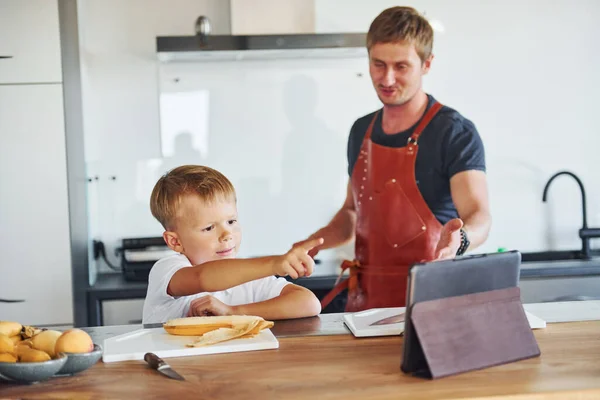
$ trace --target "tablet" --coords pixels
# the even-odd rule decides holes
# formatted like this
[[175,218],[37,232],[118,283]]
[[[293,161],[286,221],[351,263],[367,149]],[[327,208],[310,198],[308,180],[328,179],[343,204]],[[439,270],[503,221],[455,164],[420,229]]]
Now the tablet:
[[469,294],[518,286],[520,273],[521,255],[517,250],[498,253],[467,255],[448,260],[442,260],[415,264],[410,268],[407,284],[406,313],[401,371],[421,375],[427,370],[425,359],[411,322],[411,316],[412,306],[419,302]]

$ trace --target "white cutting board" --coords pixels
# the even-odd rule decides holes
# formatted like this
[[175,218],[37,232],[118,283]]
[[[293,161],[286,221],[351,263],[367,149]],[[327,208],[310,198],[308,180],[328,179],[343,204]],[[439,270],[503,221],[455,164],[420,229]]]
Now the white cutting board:
[[[404,330],[404,322],[384,325],[373,326],[369,325],[384,318],[390,317],[405,312],[405,307],[397,307],[395,308],[385,308],[371,309],[355,313],[347,314],[343,315],[344,322],[348,327],[355,337],[389,336],[396,335],[400,335]],[[525,312],[531,329],[538,329],[546,327],[546,322],[540,318],[526,311]]]
[[269,329],[262,330],[256,337],[235,339],[207,346],[197,347],[187,347],[186,344],[196,341],[198,336],[178,336],[168,334],[161,326],[160,328],[142,329],[107,339],[104,342],[103,361],[107,363],[112,362],[131,360],[142,360],[147,352],[151,352],[162,358],[224,353],[251,351],[258,350],[275,349],[279,348],[279,342]]

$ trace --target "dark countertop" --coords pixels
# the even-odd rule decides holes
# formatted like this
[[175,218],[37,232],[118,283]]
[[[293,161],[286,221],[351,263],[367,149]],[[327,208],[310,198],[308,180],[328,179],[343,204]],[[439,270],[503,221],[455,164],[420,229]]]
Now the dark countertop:
[[88,288],[88,292],[95,292],[99,291],[106,292],[114,292],[124,290],[143,291],[145,297],[145,292],[147,291],[148,283],[144,281],[127,281],[121,273],[101,273],[103,274],[98,274],[97,279],[94,285]]
[[523,262],[521,266],[521,278],[545,278],[556,277],[589,276],[600,275],[600,258],[595,258],[590,260],[571,260],[549,261]]

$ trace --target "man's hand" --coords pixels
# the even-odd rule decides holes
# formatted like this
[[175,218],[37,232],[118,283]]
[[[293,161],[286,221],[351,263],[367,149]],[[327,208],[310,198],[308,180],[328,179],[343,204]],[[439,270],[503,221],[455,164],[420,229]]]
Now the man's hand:
[[455,257],[461,243],[461,239],[460,230],[463,226],[463,220],[456,218],[447,222],[442,228],[439,241],[435,253],[434,257],[435,260],[450,259]]
[[274,258],[273,265],[273,274],[281,276],[289,276],[294,279],[305,276],[309,276],[312,274],[314,267],[314,259],[308,254],[312,249],[322,244],[324,240],[321,238],[315,238],[296,243],[286,254]]
[[234,308],[223,303],[211,295],[207,295],[193,300],[190,304],[189,310],[186,317],[201,316],[215,316],[234,315]]

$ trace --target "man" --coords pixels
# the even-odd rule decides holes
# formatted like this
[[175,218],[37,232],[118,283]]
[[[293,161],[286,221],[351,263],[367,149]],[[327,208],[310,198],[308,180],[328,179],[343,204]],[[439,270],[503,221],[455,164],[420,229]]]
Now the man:
[[[337,285],[322,301],[323,308],[337,295],[348,287],[346,311],[357,311],[370,308],[404,306],[406,299],[406,281],[410,266],[416,262],[454,257],[481,245],[487,238],[491,223],[488,202],[484,148],[475,126],[456,111],[439,103],[422,89],[422,77],[428,73],[432,63],[433,30],[427,20],[411,7],[393,7],[383,11],[372,23],[367,35],[370,75],[383,109],[356,120],[351,130],[348,143],[349,181],[346,200],[329,224],[310,236],[325,238],[321,249],[337,247],[355,238],[356,260],[343,262],[342,269],[350,269],[350,278]],[[313,258],[320,249],[311,251]]]

